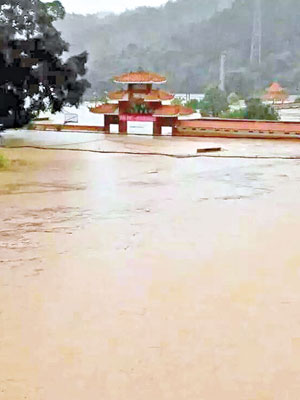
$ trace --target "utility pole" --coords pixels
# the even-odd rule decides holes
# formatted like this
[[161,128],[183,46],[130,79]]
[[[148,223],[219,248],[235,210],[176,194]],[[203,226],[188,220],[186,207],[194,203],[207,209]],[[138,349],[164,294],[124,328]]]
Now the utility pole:
[[226,72],[225,74],[226,57],[227,57],[226,52],[222,52],[220,60],[220,73],[219,88],[220,90],[225,91],[225,80]]
[[251,48],[250,61],[252,65],[259,65],[261,64],[262,52],[262,17],[261,4],[261,0],[253,0],[254,4],[254,9],[253,30],[252,35]]

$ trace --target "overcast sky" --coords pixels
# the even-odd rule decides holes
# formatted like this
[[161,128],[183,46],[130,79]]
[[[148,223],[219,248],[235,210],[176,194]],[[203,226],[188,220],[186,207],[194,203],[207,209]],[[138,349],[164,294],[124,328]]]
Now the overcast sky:
[[141,6],[159,6],[167,2],[167,0],[104,0],[60,0],[64,6],[67,12],[71,13],[71,12],[84,14],[111,11],[117,13],[119,13],[128,9],[132,9]]

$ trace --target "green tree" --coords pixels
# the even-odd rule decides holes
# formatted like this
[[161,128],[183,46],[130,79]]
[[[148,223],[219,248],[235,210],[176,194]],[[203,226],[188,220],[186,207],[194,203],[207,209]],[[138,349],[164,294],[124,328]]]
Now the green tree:
[[200,103],[197,99],[194,99],[187,101],[185,105],[186,107],[191,108],[195,111],[198,111],[200,107]]
[[184,99],[182,98],[174,98],[171,102],[172,105],[183,105],[184,103]]
[[240,99],[238,95],[236,93],[232,92],[232,94],[231,92],[227,99],[228,103],[232,105],[233,104],[234,104],[238,103]]
[[246,107],[238,110],[232,111],[226,111],[221,114],[222,118],[242,119],[265,120],[279,120],[279,116],[275,109],[270,105],[263,104],[260,99],[253,98],[246,101]]
[[271,106],[269,105],[263,104],[260,99],[254,98],[253,98],[246,101],[246,107],[244,117],[246,119],[268,120],[278,120],[279,116],[275,109]]
[[237,110],[231,111],[226,111],[221,114],[221,117],[227,119],[245,119],[245,109],[241,109]]
[[199,104],[201,112],[212,116],[217,117],[224,111],[228,109],[228,104],[226,96],[226,93],[222,91],[218,88],[211,88],[206,91],[204,99]]
[[87,52],[82,53],[63,61],[62,53],[68,50],[68,44],[62,39],[60,34],[53,25],[53,21],[64,16],[64,10],[60,2],[44,3],[39,0],[0,0],[0,122],[7,126],[21,126],[27,123],[41,110],[50,109],[54,112],[61,110],[64,104],[78,105],[85,90],[90,85],[86,80],[79,78],[86,73]]
[[55,1],[44,3],[41,4],[41,8],[44,8],[44,10],[51,22],[53,22],[59,19],[64,19],[64,18],[66,14],[65,10],[63,6],[60,2],[60,1],[55,0],[57,1]]

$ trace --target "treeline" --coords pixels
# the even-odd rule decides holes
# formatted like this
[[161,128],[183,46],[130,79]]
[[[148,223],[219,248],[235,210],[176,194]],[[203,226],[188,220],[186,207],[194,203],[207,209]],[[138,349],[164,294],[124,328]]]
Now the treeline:
[[118,15],[110,15],[101,19],[96,16],[67,15],[65,19],[57,24],[64,37],[71,45],[70,51],[76,53],[86,50],[90,53],[88,78],[92,85],[92,92],[99,94],[114,87],[109,80],[113,75],[129,70],[142,69],[151,70],[167,75],[169,89],[178,92],[202,92],[209,86],[217,86],[219,78],[219,57],[224,50],[227,54],[227,63],[226,88],[228,93],[233,92],[245,97],[251,96],[269,85],[273,80],[277,80],[290,91],[297,92],[300,79],[299,46],[300,26],[299,22],[300,12],[300,0],[262,0],[262,65],[250,65],[250,53],[254,6],[254,0],[178,0],[168,2],[165,6],[157,8],[144,7]]

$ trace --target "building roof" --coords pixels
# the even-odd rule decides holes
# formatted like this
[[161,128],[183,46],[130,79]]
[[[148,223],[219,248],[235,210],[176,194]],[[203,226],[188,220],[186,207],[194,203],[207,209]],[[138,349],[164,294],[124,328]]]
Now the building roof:
[[[146,94],[138,93],[140,94],[138,95],[143,97],[145,101],[161,101],[172,100],[174,97],[174,95],[162,90],[154,90],[154,89],[149,92],[151,93]],[[126,101],[128,100],[128,91],[126,90],[121,91],[109,92],[108,95],[109,99],[113,100]]]
[[276,82],[273,82],[271,86],[265,91],[267,92],[263,97],[263,99],[266,100],[284,101],[288,96],[288,94],[284,88],[282,88],[280,84]]
[[185,107],[180,105],[165,105],[161,107],[157,109],[156,109],[153,115],[156,116],[183,116],[190,115],[194,113],[194,110],[190,108]]
[[121,90],[119,91],[109,92],[108,95],[109,99],[114,100],[123,100],[128,98],[128,92],[125,90]]
[[117,114],[118,106],[117,104],[103,104],[95,107],[91,107],[90,109],[90,112],[98,114]]
[[147,101],[163,100],[161,101],[172,100],[174,97],[174,95],[165,91],[161,90],[152,90],[150,93],[145,96],[145,100]]
[[274,93],[283,92],[284,90],[279,83],[275,82],[273,82],[269,88],[266,90],[270,93]]
[[166,77],[160,75],[155,73],[143,71],[139,71],[137,72],[132,72],[123,74],[119,76],[115,76],[114,78],[114,82],[118,83],[137,84],[161,84],[166,82]]

